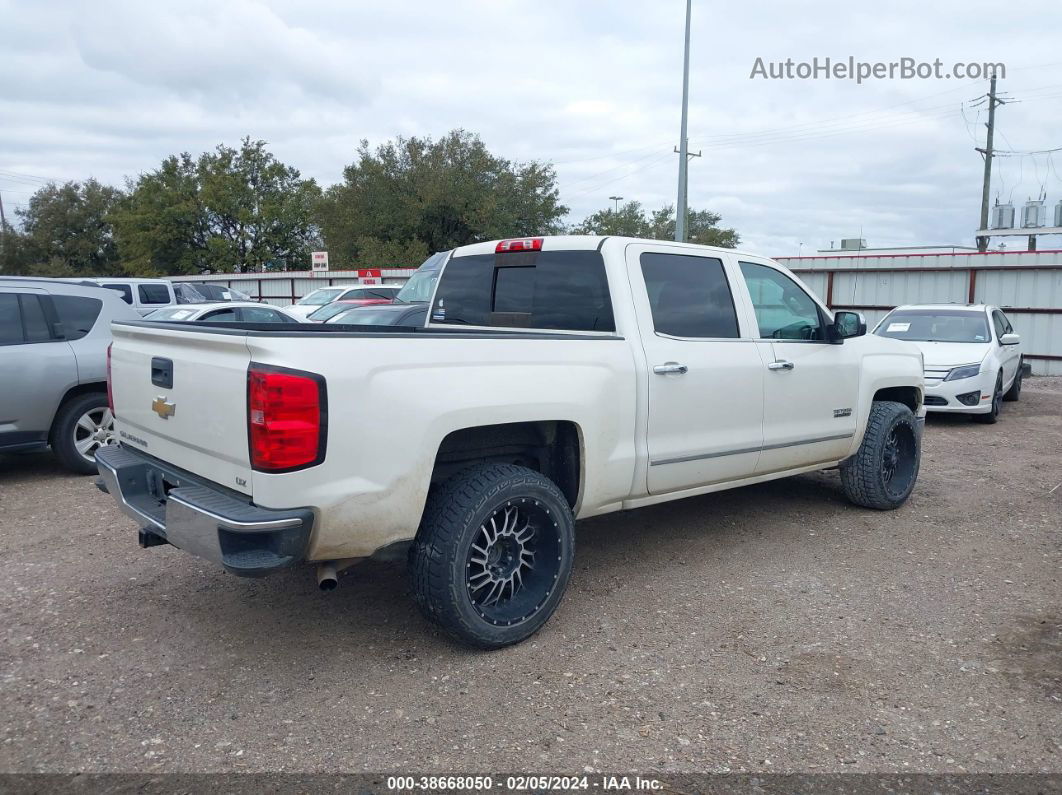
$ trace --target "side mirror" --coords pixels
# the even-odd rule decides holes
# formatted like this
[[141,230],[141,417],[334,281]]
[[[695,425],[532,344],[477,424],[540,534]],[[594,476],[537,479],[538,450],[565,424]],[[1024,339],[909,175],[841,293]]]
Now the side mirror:
[[828,327],[830,335],[829,341],[835,344],[842,344],[844,339],[867,335],[867,325],[864,317],[861,313],[849,311],[837,311],[834,315],[834,323]]
[[1012,332],[1005,334],[1000,337],[1000,345],[1014,345],[1019,344],[1021,340],[1020,335]]

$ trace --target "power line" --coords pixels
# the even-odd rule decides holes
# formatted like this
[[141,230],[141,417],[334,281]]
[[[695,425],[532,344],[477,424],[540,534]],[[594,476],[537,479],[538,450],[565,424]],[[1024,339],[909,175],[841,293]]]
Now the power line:
[[639,167],[601,183],[582,190],[566,192],[568,195],[579,196],[595,192],[614,183],[627,178],[648,168],[670,157],[673,153],[669,151],[659,155],[652,160]]
[[1027,150],[1023,151],[1019,150],[995,150],[994,154],[998,156],[1023,156],[1045,154],[1050,154],[1056,152],[1062,151],[1062,146],[1056,148],[1037,150]]

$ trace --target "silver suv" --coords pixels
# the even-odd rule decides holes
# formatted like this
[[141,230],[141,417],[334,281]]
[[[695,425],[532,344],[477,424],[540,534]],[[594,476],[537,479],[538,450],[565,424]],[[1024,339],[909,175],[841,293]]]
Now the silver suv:
[[0,277],[0,452],[34,450],[50,445],[62,463],[70,470],[84,474],[96,474],[94,455],[97,448],[113,442],[113,417],[108,407],[106,361],[111,319],[141,320],[136,310],[124,303],[119,293],[83,282],[23,277]]

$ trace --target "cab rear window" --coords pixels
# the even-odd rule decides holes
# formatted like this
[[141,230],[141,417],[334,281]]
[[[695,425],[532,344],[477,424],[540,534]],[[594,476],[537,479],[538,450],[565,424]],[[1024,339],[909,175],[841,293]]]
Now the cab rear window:
[[431,318],[432,324],[444,324],[553,330],[613,332],[615,328],[612,306],[602,255],[596,251],[530,251],[526,252],[507,252],[452,258],[443,271],[432,306]]

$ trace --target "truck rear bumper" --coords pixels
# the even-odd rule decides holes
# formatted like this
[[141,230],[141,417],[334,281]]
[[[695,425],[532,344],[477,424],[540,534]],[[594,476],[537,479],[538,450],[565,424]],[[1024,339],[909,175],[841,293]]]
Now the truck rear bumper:
[[309,509],[272,510],[256,506],[247,498],[125,446],[117,445],[100,448],[95,456],[101,478],[96,484],[117,501],[119,508],[147,531],[177,547],[223,566],[227,571],[242,576],[258,577],[295,564],[303,559],[313,525],[313,512]]

